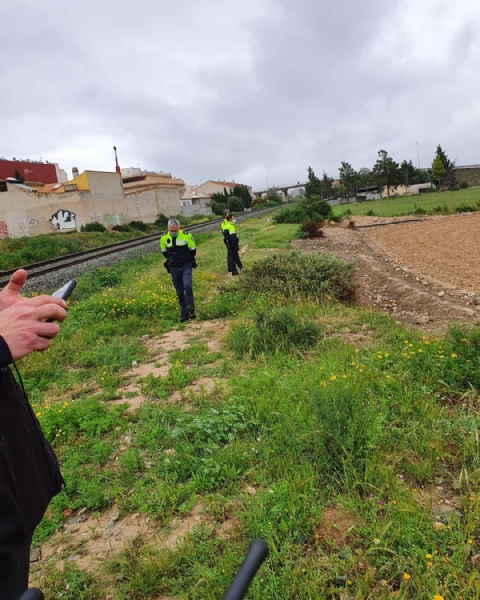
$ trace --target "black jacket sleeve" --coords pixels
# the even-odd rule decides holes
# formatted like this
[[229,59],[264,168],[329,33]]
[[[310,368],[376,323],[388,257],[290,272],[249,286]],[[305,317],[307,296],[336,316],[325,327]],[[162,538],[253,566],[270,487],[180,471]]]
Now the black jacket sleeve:
[[12,363],[12,356],[9,348],[7,344],[1,335],[0,336],[0,368],[4,367]]

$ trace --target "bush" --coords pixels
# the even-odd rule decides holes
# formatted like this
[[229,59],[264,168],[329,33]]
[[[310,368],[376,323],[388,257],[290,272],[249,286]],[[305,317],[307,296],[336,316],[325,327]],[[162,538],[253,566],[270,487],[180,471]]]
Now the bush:
[[457,213],[474,212],[478,209],[475,207],[464,204],[462,204],[456,208],[455,211]]
[[238,358],[248,355],[254,357],[263,354],[274,354],[280,352],[286,353],[293,350],[300,351],[308,349],[317,343],[321,334],[321,329],[313,320],[300,319],[292,309],[286,308],[257,308],[254,313],[252,321],[248,324],[242,323],[230,333],[228,340],[229,347],[234,351]]
[[300,224],[308,219],[302,208],[298,203],[297,205],[289,207],[282,208],[274,214],[273,219],[274,224]]
[[166,229],[168,225],[168,218],[167,216],[163,214],[159,214],[157,218],[154,223],[155,226],[162,229]]
[[234,212],[243,212],[244,208],[244,204],[242,199],[235,196],[232,196],[228,198],[228,207],[229,211]]
[[375,216],[375,214],[373,210],[371,209],[367,211],[366,214],[368,216]]
[[300,229],[302,233],[306,234],[306,237],[309,239],[319,238],[324,236],[324,233],[322,229],[323,222],[313,221],[306,221],[300,225]]
[[466,189],[470,186],[469,185],[467,181],[463,181],[459,184],[459,188],[462,189]]
[[212,212],[217,215],[223,215],[224,212],[226,208],[225,204],[212,199],[211,204]]
[[333,219],[333,214],[332,207],[326,201],[322,199],[317,196],[314,196],[310,199],[305,199],[300,202],[301,207],[309,220],[316,221],[321,221],[329,219]]
[[113,232],[114,231],[121,232],[130,232],[132,231],[131,227],[127,224],[123,224],[125,225],[116,225],[112,227]]
[[130,228],[140,231],[145,232],[149,231],[149,225],[141,221],[132,221],[128,224]]
[[80,231],[83,232],[105,232],[107,231],[106,227],[102,224],[98,222],[94,221],[81,226]]
[[416,215],[423,215],[427,214],[427,211],[421,207],[416,207],[414,213]]
[[249,270],[243,274],[240,283],[242,290],[248,294],[255,292],[263,292],[271,296],[278,294],[287,298],[302,296],[316,301],[332,298],[343,301],[353,301],[355,293],[355,287],[352,279],[353,263],[344,263],[326,254],[305,254],[298,251],[288,251],[266,257],[252,264]]

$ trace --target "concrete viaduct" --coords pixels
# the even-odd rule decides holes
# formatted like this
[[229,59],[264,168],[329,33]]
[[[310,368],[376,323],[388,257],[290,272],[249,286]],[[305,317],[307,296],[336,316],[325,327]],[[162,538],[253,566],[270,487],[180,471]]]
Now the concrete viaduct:
[[288,190],[295,189],[304,188],[308,182],[301,183],[300,181],[295,184],[284,185],[278,186],[274,186],[270,188],[256,191],[252,192],[253,196],[258,198],[272,189],[276,190],[282,194],[282,201],[285,202],[288,200]]

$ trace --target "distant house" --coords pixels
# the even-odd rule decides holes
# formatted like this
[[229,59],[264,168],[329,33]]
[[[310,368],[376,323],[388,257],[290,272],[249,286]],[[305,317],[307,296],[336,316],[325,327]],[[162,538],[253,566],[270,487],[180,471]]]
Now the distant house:
[[146,222],[154,222],[160,214],[170,217],[180,214],[181,208],[181,198],[185,190],[185,183],[183,179],[175,178],[169,173],[153,173],[141,171],[132,168],[121,172],[128,171],[128,176],[122,178],[129,216],[133,220],[140,220]]
[[186,216],[203,215],[207,216],[212,214],[211,203],[211,196],[203,192],[199,191],[197,187],[193,186],[188,186],[181,198],[181,215]]
[[230,190],[237,186],[243,186],[247,188],[250,193],[252,193],[252,187],[233,181],[233,182],[210,180],[196,187],[196,190],[199,195],[211,196],[215,193],[223,193],[225,189]]
[[380,191],[378,186],[372,186],[370,187],[366,187],[357,189],[356,197],[358,201],[362,201],[373,200],[382,198],[382,194]]

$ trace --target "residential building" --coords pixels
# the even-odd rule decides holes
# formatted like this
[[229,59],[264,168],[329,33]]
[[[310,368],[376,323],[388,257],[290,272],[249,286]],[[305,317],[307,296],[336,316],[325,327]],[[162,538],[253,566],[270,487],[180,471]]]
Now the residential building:
[[[211,196],[215,193],[223,193],[226,188],[228,192],[235,187],[243,184],[237,183],[234,181],[232,182],[210,180],[196,187],[196,191],[200,196],[204,195]],[[252,186],[243,186],[248,189],[251,194],[252,192]]]
[[10,177],[14,177],[16,171],[28,182],[39,182],[45,184],[62,182],[68,179],[66,172],[58,167],[59,164],[39,161],[25,160],[19,160],[15,159],[9,160],[2,158],[0,160],[0,179],[4,180]]
[[128,177],[123,177],[123,184],[128,213],[131,220],[139,220],[149,223],[154,222],[160,214],[170,217],[180,214],[181,208],[181,198],[185,191],[185,182],[181,179],[172,177],[171,173],[157,173],[141,172]]
[[0,239],[11,237],[33,236],[50,232],[74,230],[89,222],[98,221],[107,227],[127,223],[132,220],[129,216],[121,178],[118,174],[109,172],[85,171],[68,182],[62,183],[50,183],[38,188],[7,181],[0,185]]
[[211,196],[203,192],[199,192],[195,186],[187,186],[185,191],[181,198],[181,214],[184,216],[205,215],[207,216],[212,214],[211,203]]

